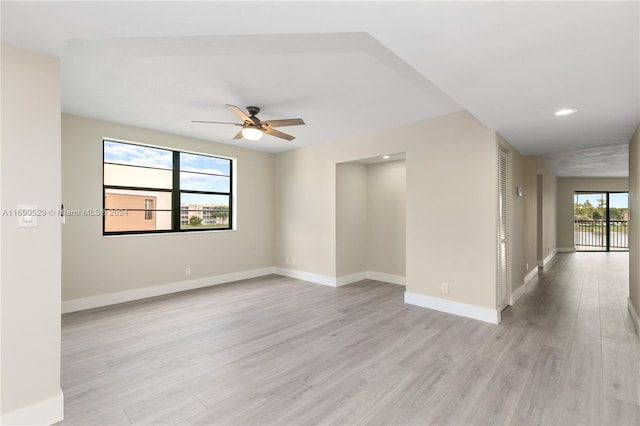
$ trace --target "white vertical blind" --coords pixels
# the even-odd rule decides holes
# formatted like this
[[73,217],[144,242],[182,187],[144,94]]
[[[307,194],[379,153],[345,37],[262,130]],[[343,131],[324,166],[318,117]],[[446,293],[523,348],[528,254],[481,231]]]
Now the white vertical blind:
[[497,246],[497,267],[498,309],[504,308],[508,303],[507,272],[507,264],[508,225],[508,153],[501,147],[498,148],[498,189]]

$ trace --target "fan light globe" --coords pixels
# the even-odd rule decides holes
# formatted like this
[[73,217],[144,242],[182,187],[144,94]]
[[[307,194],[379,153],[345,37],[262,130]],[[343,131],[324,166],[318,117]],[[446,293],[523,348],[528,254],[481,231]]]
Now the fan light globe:
[[259,129],[251,127],[246,127],[242,129],[242,133],[243,137],[249,140],[256,141],[261,139],[263,135],[263,132]]

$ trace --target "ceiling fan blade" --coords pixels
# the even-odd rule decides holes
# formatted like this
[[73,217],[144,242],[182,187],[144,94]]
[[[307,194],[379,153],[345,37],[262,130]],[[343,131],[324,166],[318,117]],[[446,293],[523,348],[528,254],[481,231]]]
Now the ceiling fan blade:
[[267,124],[270,128],[290,126],[303,125],[307,124],[300,118],[296,118],[294,119],[269,120],[266,120],[262,121],[262,124]]
[[243,138],[242,132],[242,128],[233,138],[234,140],[238,140]]
[[246,121],[251,121],[248,115],[242,111],[239,107],[233,105],[227,104],[226,104],[241,120]]
[[284,139],[290,141],[291,141],[296,138],[295,137],[279,131],[271,128],[265,128],[267,129],[263,129],[264,133],[265,133],[272,136]]
[[242,124],[235,123],[229,122],[208,121],[207,121],[193,120],[190,122],[197,123],[218,124],[229,124],[237,126],[242,126]]
[[238,107],[233,105],[227,104],[226,104],[237,116],[243,120],[243,122],[247,122],[252,123],[258,126],[260,125],[260,121],[257,117],[253,116],[249,116],[245,113]]

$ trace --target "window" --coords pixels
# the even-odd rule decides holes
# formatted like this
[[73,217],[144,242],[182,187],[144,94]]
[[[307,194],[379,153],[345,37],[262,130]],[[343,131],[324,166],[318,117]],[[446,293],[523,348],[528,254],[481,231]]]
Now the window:
[[152,220],[153,218],[151,209],[152,210],[153,208],[153,199],[145,199],[145,220]]
[[103,193],[104,207],[103,234],[178,232],[232,229],[232,159],[178,151],[110,140],[103,140]]

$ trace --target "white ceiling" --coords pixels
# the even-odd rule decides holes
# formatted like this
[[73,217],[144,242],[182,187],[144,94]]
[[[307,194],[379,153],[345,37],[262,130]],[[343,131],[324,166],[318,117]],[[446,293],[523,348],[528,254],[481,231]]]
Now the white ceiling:
[[[420,120],[466,108],[490,128],[497,131],[525,155],[541,155],[558,175],[620,175],[624,161],[612,161],[605,148],[627,143],[640,119],[640,2],[245,2],[185,1],[175,2],[21,2],[1,1],[3,42],[62,58],[62,108],[66,112],[198,138],[276,152]],[[283,129],[297,137],[292,143],[267,136],[258,142],[232,141],[237,129],[232,126],[191,123],[191,120],[237,121],[225,105],[260,105],[262,119],[303,118],[308,125]],[[579,160],[585,151],[599,170],[571,167],[559,158]],[[552,113],[563,106],[579,108],[576,115],[556,117]],[[566,151],[578,150],[567,158]]]

